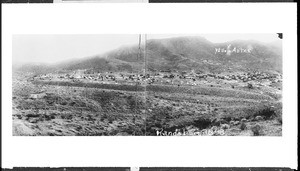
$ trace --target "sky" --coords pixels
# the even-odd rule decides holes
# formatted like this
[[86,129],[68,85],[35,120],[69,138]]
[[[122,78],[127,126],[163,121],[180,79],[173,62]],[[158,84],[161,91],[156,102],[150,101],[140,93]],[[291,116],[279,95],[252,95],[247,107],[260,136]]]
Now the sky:
[[266,43],[272,42],[278,40],[279,40],[278,36],[275,32],[275,34],[171,34],[164,34],[148,35],[147,38],[152,39],[158,39],[174,37],[179,37],[183,35],[186,36],[199,36],[204,37],[208,40],[214,43],[221,43],[233,40],[238,40],[236,39],[243,40],[255,40]]
[[[31,63],[54,63],[72,59],[75,58],[81,58],[88,57],[105,53],[120,47],[125,46],[138,44],[139,40],[139,35],[135,34],[117,35],[119,34],[109,35],[104,35],[14,35],[12,43],[12,59],[14,64]],[[147,39],[158,39],[175,37],[186,36],[200,36],[204,37],[210,41],[214,43],[220,43],[224,42],[238,39],[247,40],[256,40],[267,43],[272,42],[278,40],[277,34],[171,34],[173,35],[165,34],[157,34],[153,35],[147,35]]]
[[131,34],[123,35],[119,35],[114,35],[15,35],[13,36],[12,47],[13,63],[53,63],[71,59],[76,58],[88,57],[104,53],[115,49],[123,46],[137,44],[139,40],[139,35],[129,35]]

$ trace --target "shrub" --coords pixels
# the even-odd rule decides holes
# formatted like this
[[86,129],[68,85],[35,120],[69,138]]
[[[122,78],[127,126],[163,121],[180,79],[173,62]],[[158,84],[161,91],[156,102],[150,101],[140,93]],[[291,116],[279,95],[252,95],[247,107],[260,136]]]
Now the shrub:
[[251,132],[252,131],[254,136],[258,136],[261,135],[261,126],[257,124],[251,128]]
[[114,123],[113,122],[113,120],[109,119],[108,122],[110,124]]
[[59,104],[63,105],[65,105],[69,104],[65,101],[64,101]]
[[266,118],[266,119],[270,119],[272,116],[276,115],[275,110],[268,106],[264,107],[260,110],[256,112],[258,113],[255,114],[255,116],[262,116]]
[[276,119],[278,123],[282,124],[282,117],[277,117],[277,119]]
[[200,129],[204,129],[210,126],[211,125],[211,121],[208,119],[200,118],[196,120],[195,120],[193,125]]
[[247,126],[243,121],[240,126],[241,131],[242,130],[244,130],[248,127]]
[[55,115],[51,114],[53,115],[50,115],[51,120],[52,119],[55,119]]
[[249,89],[253,89],[254,88],[252,84],[250,83],[248,83],[248,87]]
[[228,129],[230,128],[230,125],[226,124],[222,124],[220,125],[221,129],[225,129],[223,130]]

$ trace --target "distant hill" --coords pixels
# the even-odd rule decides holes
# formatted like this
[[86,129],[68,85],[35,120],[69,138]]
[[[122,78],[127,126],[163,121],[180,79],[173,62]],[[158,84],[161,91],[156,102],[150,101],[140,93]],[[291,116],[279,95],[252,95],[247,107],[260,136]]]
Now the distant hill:
[[51,65],[25,65],[21,67],[18,67],[18,70],[33,71],[35,70],[41,73],[57,71],[71,71],[79,69],[85,69],[91,72],[120,71],[126,71],[131,72],[142,71],[145,67],[145,62],[148,70],[165,70],[188,71],[193,70],[203,72],[213,72],[244,71],[256,70],[274,72],[282,72],[282,50],[280,41],[274,42],[268,44],[250,40],[237,40],[224,43],[213,43],[202,37],[177,37],[179,38],[157,39],[147,40],[146,49],[141,49],[141,53],[139,56],[139,50],[137,45],[133,46],[122,47],[107,53],[95,56],[69,61]]
[[[280,47],[270,44],[266,44],[255,41],[249,41],[239,40],[223,43],[212,43],[201,37],[181,37],[179,38],[174,38],[158,40],[149,40],[147,43],[147,58],[148,68],[152,70],[162,69],[179,70],[195,70],[205,72],[216,72],[237,71],[257,70],[264,71],[271,71],[282,72],[282,53]],[[246,53],[242,52],[237,53],[238,50],[251,50]],[[228,45],[231,53],[227,51]],[[222,50],[226,50],[226,52],[222,52]],[[220,49],[220,52],[216,51]]]
[[23,72],[25,73],[27,72],[37,74],[44,74],[48,73],[55,72],[57,68],[51,65],[38,63],[39,64],[19,64],[15,65],[13,64],[12,70],[15,71]]

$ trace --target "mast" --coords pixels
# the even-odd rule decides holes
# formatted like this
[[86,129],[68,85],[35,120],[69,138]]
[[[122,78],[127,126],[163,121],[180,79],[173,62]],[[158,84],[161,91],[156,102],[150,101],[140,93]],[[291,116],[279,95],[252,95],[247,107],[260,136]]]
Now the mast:
[[[141,41],[142,37],[141,36],[143,35],[139,34],[138,39],[138,51],[137,58],[137,62],[140,60],[141,56]],[[138,112],[137,107],[137,96],[135,99],[135,107],[133,119],[134,125],[135,123]],[[137,91],[138,87],[138,83],[136,79],[135,87],[136,93],[139,91]],[[134,131],[134,136],[135,134],[135,129]]]
[[[144,108],[145,112],[144,115],[145,113],[145,128],[144,126],[145,132],[145,136],[147,135],[147,131],[146,133],[147,129],[146,131],[147,127],[146,128],[147,124],[147,111],[145,105],[146,107],[147,99],[147,89],[146,91],[147,86],[147,82],[146,81],[144,96],[145,103],[143,104],[145,104]],[[146,48],[147,42],[147,34],[145,34],[145,38],[144,51],[144,73],[145,79],[147,78],[146,75],[147,69],[146,52],[147,46]]]
[[142,36],[143,35],[139,34],[139,39],[138,52],[137,59],[138,61],[141,57],[141,42]]

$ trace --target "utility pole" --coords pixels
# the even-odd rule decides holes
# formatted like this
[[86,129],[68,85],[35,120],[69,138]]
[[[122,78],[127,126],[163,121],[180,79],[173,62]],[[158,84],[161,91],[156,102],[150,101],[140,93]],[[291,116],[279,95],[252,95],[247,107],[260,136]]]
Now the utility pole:
[[141,53],[141,42],[142,36],[143,35],[139,34],[139,42],[138,49],[137,62],[139,60],[141,56],[140,57]]
[[[137,102],[138,86],[138,82],[136,79],[135,86],[135,91],[136,89],[135,94],[136,92],[135,101],[135,106],[133,119],[134,125],[135,123],[136,117],[138,113],[136,112],[138,111],[137,108]],[[141,56],[141,42],[142,36],[143,35],[139,34],[138,39],[138,51],[137,58],[137,62],[140,60]],[[140,74],[137,74],[137,78],[139,75]],[[134,136],[135,134],[135,129],[134,131]]]
[[58,112],[59,99],[60,95],[59,97],[59,81],[61,80],[58,80],[57,84],[58,82],[57,87],[57,98],[55,98],[56,100],[56,109]]
[[[144,53],[144,75],[146,80],[147,65],[146,56],[146,52],[147,54],[146,50],[147,46],[146,48],[147,42],[147,35],[145,34]],[[147,111],[145,105],[146,107],[147,99],[146,97],[147,93],[146,95],[147,91],[146,92],[147,85],[147,81],[145,87],[145,93],[144,91],[145,95],[144,93],[145,102],[144,105],[145,103],[144,109],[145,107],[145,129],[144,127],[145,131],[145,137],[147,134],[146,128],[147,124]]]

